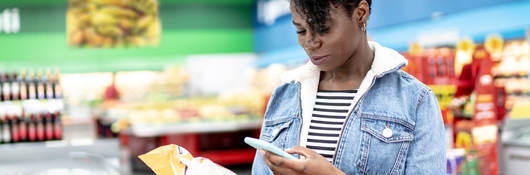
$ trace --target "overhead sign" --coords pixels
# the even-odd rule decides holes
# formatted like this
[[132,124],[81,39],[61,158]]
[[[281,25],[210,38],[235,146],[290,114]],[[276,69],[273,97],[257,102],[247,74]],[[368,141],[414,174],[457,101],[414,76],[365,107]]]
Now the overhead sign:
[[289,5],[289,1],[287,0],[260,0],[257,5],[258,5],[257,9],[258,17],[258,22],[263,23],[267,25],[271,25],[274,24],[279,17],[286,15],[290,13]]
[[0,33],[7,34],[14,34],[19,32],[20,30],[20,20],[19,9],[17,8],[8,8],[0,12]]
[[111,48],[120,47],[158,46],[161,33],[161,23],[158,16],[158,0],[148,0],[118,1],[78,1],[70,0],[67,13],[67,34],[69,46],[84,47]]

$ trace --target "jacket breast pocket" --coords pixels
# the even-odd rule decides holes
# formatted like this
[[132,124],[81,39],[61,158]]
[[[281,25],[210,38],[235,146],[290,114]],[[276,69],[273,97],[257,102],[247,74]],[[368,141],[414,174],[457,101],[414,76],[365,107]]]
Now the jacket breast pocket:
[[291,117],[284,117],[286,118],[281,118],[270,120],[264,120],[261,134],[260,139],[269,142],[278,147],[282,149],[285,149],[286,141],[289,129],[293,122],[293,118]]
[[402,119],[395,117],[368,115],[363,114],[361,117],[361,139],[359,156],[356,163],[360,170],[365,174],[375,175],[378,174],[403,174],[408,150],[409,147],[414,138],[413,132],[414,130],[414,125]]

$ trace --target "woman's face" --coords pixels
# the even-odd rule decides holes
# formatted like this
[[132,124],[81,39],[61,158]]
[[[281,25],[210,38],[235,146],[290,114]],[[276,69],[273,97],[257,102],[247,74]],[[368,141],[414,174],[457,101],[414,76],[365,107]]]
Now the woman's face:
[[364,32],[362,32],[358,20],[361,19],[357,17],[356,10],[349,16],[342,6],[336,7],[330,4],[330,10],[329,19],[326,24],[327,26],[326,32],[321,34],[317,33],[314,33],[306,22],[306,17],[295,9],[294,4],[291,2],[291,10],[293,21],[293,23],[297,29],[298,41],[312,61],[312,63],[319,67],[323,71],[333,70],[343,65],[355,52],[361,43]]

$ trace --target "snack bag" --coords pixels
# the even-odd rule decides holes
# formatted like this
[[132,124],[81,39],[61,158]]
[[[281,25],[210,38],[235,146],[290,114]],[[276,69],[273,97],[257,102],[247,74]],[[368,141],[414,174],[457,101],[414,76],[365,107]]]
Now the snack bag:
[[145,154],[138,156],[140,159],[158,175],[196,175],[200,174],[217,175],[234,175],[236,174],[227,169],[223,167],[216,164],[208,159],[200,157],[194,158],[186,149],[176,145],[170,144],[171,145],[162,146],[151,151]]

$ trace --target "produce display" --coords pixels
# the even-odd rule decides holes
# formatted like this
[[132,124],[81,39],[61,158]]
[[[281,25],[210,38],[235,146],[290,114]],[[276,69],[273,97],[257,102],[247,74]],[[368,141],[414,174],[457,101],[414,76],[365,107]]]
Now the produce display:
[[264,101],[260,93],[254,93],[249,91],[236,93],[224,94],[214,97],[187,97],[166,101],[153,101],[130,103],[120,103],[106,108],[100,116],[108,121],[113,121],[112,130],[116,132],[129,126],[134,125],[167,125],[183,123],[214,122],[225,122],[240,121],[259,120],[263,111]]
[[66,20],[67,24],[67,32],[68,42],[70,46],[83,47],[95,47],[99,48],[126,47],[151,46],[158,45],[160,39],[161,29],[161,23],[158,17],[158,4],[157,0],[69,0]]

